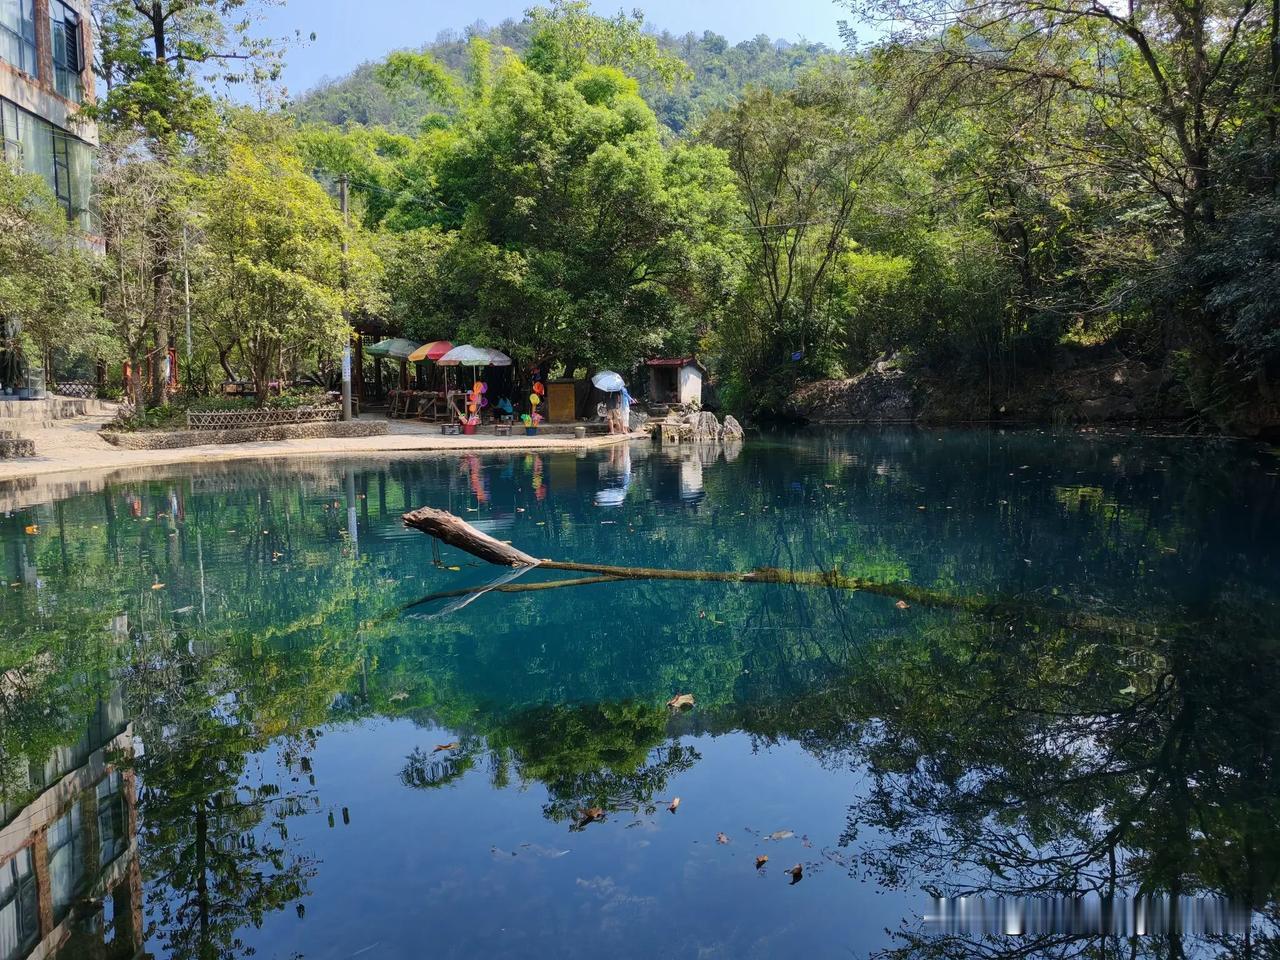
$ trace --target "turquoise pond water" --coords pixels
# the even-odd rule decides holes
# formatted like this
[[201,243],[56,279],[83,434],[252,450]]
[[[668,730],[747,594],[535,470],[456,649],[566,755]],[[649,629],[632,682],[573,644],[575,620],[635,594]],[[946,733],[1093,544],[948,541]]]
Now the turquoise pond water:
[[[0,958],[190,958],[1094,956],[1259,955],[1276,950],[1280,864],[1280,456],[1253,445],[1049,431],[809,431],[696,450],[636,445],[592,453],[239,463],[0,488]],[[933,894],[1019,897],[1106,892],[1229,897],[1255,911],[1250,940],[1052,935],[990,938],[926,924]],[[832,570],[879,584],[879,589],[650,579],[526,589],[584,575],[535,569],[476,596],[505,573],[402,527],[402,512],[439,506],[539,557],[699,571]],[[687,692],[696,705],[673,712],[666,701]]]

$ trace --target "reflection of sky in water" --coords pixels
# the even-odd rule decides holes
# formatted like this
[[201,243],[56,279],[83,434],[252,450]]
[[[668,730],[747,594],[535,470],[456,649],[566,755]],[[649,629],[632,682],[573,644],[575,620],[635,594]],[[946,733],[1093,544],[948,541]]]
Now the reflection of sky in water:
[[[861,955],[881,941],[879,929],[861,920],[867,911],[885,912],[886,903],[873,886],[849,879],[844,867],[822,854],[845,855],[837,845],[842,821],[830,815],[857,794],[857,776],[827,771],[793,744],[756,751],[742,734],[689,740],[703,758],[677,782],[682,804],[674,816],[661,807],[652,815],[614,814],[578,833],[529,813],[543,799],[539,787],[493,790],[482,769],[439,791],[406,791],[395,776],[413,746],[445,740],[452,734],[399,721],[350,727],[325,738],[314,759],[325,806],[351,806],[352,826],[329,828],[323,811],[295,825],[300,846],[323,844],[324,865],[312,887],[305,923],[288,913],[273,917],[262,934],[275,953],[341,957],[377,943],[376,956],[420,957],[424,941],[439,956],[773,956],[788,948],[828,955],[835,944]],[[782,871],[800,860],[814,864],[802,884],[792,889]],[[915,908],[918,897],[894,898],[890,911]],[[774,842],[762,837],[790,829],[796,837]],[[753,861],[760,852],[771,856],[765,869],[757,872]]]
[[[97,796],[107,741],[125,736],[141,773],[136,846],[114,854],[115,888],[135,868],[161,933],[175,926],[158,911],[192,896],[168,880],[201,789],[225,774],[239,787],[206,796],[207,809],[236,811],[227,850],[284,849],[278,870],[307,864],[299,889],[286,886],[256,924],[233,912],[229,927],[261,956],[613,956],[863,956],[890,944],[886,933],[925,908],[919,884],[956,882],[974,866],[917,859],[949,824],[984,832],[927,790],[954,773],[956,789],[1008,766],[1012,793],[1021,769],[1051,779],[1058,759],[1085,765],[1132,741],[1139,760],[1154,755],[1181,702],[1199,697],[1214,713],[1189,760],[1232,772],[1258,798],[1275,803],[1275,786],[1230,752],[1276,724],[1265,696],[1245,695],[1272,676],[1280,504],[1275,457],[1251,448],[1026,432],[899,431],[777,435],[730,447],[626,445],[595,453],[246,464],[0,488],[0,622],[7,662],[22,668],[29,693],[9,698],[0,747],[9,756],[61,748],[65,770],[90,770],[82,796]],[[421,504],[441,507],[539,557],[686,570],[825,569],[957,595],[1000,596],[1012,604],[1159,624],[1156,641],[1078,635],[1022,616],[988,621],[887,596],[777,585],[636,581],[531,590],[562,575],[547,570],[500,572],[402,527],[400,513]],[[1112,711],[1094,726],[1022,727],[1017,711],[984,713],[987,681],[1058,718],[1120,698],[1160,700],[1144,678],[1151,662],[1177,679],[1168,711],[1110,735],[1134,710]],[[907,799],[927,806],[919,849],[894,852],[878,804]],[[1117,801],[1102,789],[1076,798],[1058,829],[1105,827]],[[90,922],[126,907],[79,893],[64,854],[44,867]],[[875,793],[875,774],[923,772],[898,798]],[[45,787],[37,774],[25,772],[7,814]],[[98,688],[111,690],[113,709],[83,730]],[[694,711],[670,717],[662,704],[679,691],[696,695]],[[605,819],[571,831],[581,806],[604,805]],[[1239,797],[1208,797],[1233,830]],[[1208,790],[1217,780],[1192,767],[1180,781]],[[1159,788],[1146,806],[1158,826],[1167,790]],[[1190,623],[1197,643],[1179,650],[1178,627]],[[800,862],[805,879],[792,887],[782,871]],[[1026,646],[982,662],[1012,637]],[[6,841],[22,849],[30,832],[9,830]]]

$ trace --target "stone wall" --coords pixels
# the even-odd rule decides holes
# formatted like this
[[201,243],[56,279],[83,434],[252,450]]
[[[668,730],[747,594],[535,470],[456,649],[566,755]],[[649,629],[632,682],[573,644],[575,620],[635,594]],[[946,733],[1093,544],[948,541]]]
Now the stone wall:
[[30,458],[35,456],[35,447],[33,439],[0,436],[0,459]]
[[108,442],[125,449],[144,450],[169,449],[209,444],[222,444],[301,439],[366,437],[387,435],[389,425],[384,421],[356,421],[346,422],[322,422],[302,424],[253,427],[222,430],[143,431],[133,432],[102,431],[101,436]]

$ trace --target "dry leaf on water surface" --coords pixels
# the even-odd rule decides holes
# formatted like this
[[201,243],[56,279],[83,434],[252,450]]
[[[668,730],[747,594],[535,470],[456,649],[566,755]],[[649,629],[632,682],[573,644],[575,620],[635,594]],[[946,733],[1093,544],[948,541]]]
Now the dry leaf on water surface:
[[35,524],[25,526],[24,530],[25,534],[33,536],[39,534],[39,526]]
[[408,699],[408,695],[406,692],[400,691],[389,695],[388,701],[395,702]]
[[793,885],[801,880],[803,876],[803,868],[801,864],[798,863],[791,868],[785,871],[791,878],[791,884]]
[[450,751],[458,749],[460,743],[456,742],[450,742],[452,743],[437,745],[432,752]]
[[667,707],[674,710],[692,708],[695,704],[695,700],[693,694],[683,693],[672,697],[667,703]]
[[727,844],[730,842],[728,836],[722,832],[718,832],[716,836],[717,843],[722,844]]
[[676,796],[671,802],[668,807],[669,812],[675,813],[680,805],[681,801],[680,797]]
[[603,820],[605,812],[602,807],[595,806],[588,808],[578,808],[578,819],[576,825],[580,828],[585,827],[587,824]]
[[900,610],[904,610],[909,609],[909,604],[905,601],[900,599],[896,602],[895,607]]
[[151,587],[152,590],[159,590],[165,587],[165,583],[154,583]]
[[789,830],[779,830],[769,835],[766,839],[774,841],[780,841],[792,838],[794,835],[793,831]]
[[767,855],[757,855],[755,862],[756,869],[760,869],[768,862],[769,858]]

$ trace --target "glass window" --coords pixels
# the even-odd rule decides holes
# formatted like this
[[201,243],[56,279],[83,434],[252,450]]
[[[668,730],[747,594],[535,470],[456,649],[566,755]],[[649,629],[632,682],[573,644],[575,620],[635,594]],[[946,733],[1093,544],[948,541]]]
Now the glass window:
[[113,770],[96,788],[99,841],[99,865],[104,867],[113,861],[127,848],[128,844],[123,786],[120,774]]
[[81,893],[85,882],[84,837],[81,821],[81,808],[78,800],[68,813],[52,824],[47,834],[50,889],[55,920],[60,922],[67,913],[76,897]]
[[60,95],[79,103],[83,96],[81,72],[84,66],[80,19],[79,15],[62,0],[50,0],[50,19],[52,56],[54,68],[54,86]]
[[39,175],[45,180],[68,215],[86,232],[93,232],[94,222],[90,210],[92,174],[94,152],[90,145],[7,101],[0,100],[0,134],[3,138],[5,158],[19,171]]
[[25,847],[6,863],[0,865],[0,960],[14,960],[27,955],[39,939],[39,922],[38,895],[31,848]]
[[0,58],[33,77],[37,74],[36,43],[34,0],[0,0]]

